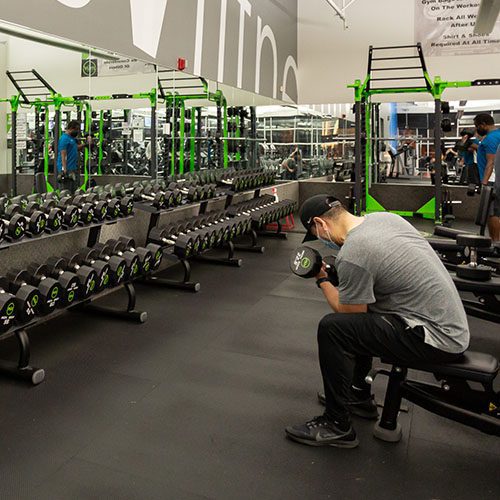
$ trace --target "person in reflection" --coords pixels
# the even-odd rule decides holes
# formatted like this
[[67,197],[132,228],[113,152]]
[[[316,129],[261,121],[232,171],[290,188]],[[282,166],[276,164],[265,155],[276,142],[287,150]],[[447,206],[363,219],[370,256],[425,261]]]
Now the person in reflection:
[[84,143],[78,143],[77,138],[80,132],[80,122],[73,120],[68,122],[65,132],[63,133],[58,142],[57,171],[57,179],[59,184],[63,189],[67,189],[71,192],[75,191],[77,187],[79,178],[78,165],[78,152],[84,148]]
[[298,176],[302,173],[302,157],[300,151],[297,146],[292,152],[289,157],[284,160],[281,165],[283,170],[284,170],[283,177],[286,180],[297,180]]

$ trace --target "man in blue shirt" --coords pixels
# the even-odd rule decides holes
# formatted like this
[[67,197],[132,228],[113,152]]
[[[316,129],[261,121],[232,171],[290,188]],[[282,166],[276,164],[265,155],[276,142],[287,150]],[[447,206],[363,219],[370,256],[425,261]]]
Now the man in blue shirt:
[[463,167],[465,174],[462,178],[466,179],[467,184],[480,184],[479,176],[477,166],[475,162],[473,145],[475,142],[474,135],[474,131],[464,129],[460,132],[461,138],[456,144],[456,148],[458,151]]
[[58,176],[58,180],[62,185],[64,189],[68,189],[73,193],[77,187],[78,173],[78,151],[83,148],[83,145],[78,143],[76,139],[80,131],[80,122],[73,120],[68,122],[65,132],[60,138],[58,142],[57,172]]
[[[485,113],[481,113],[474,118],[474,122],[478,135],[483,138],[477,147],[477,161],[480,178],[483,185],[493,184],[495,180],[494,166],[496,153],[500,144],[500,130],[496,129],[493,117],[489,114]],[[493,210],[488,220],[488,228],[490,236],[493,241],[500,241],[500,218],[494,215]]]

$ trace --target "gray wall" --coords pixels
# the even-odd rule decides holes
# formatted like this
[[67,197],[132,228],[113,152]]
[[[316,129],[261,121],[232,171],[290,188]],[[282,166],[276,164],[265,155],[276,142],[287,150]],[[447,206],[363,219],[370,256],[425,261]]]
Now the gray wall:
[[[147,60],[169,68],[177,68],[177,58],[182,57],[188,60],[187,72],[196,74],[234,86],[238,85],[238,52],[239,42],[243,33],[242,71],[241,88],[252,92],[256,92],[256,67],[257,55],[261,52],[259,94],[282,99],[284,90],[293,101],[297,101],[297,85],[293,70],[287,71],[289,81],[282,90],[286,62],[290,55],[297,62],[297,0],[55,0],[26,0],[21,2],[3,1],[0,13],[1,19],[31,28],[129,56]],[[277,63],[276,85],[274,85],[274,61],[270,41],[266,37],[260,52],[258,40],[261,33],[273,35],[276,41]],[[219,44],[225,37],[224,64],[219,68]],[[226,14],[226,21],[221,31],[221,15]],[[196,50],[196,40],[201,50]],[[259,20],[261,28],[258,32]]]
[[[373,195],[386,209],[416,211],[427,201],[434,196],[434,186],[424,186],[397,184],[379,184],[373,186],[371,191]],[[327,194],[338,198],[343,201],[349,196],[350,189],[353,183],[349,182],[331,182],[311,179],[306,181],[300,181],[299,203],[302,204],[307,198],[319,194]],[[463,186],[448,186],[453,200],[462,202],[453,206],[453,211],[456,218],[467,221],[474,221],[479,205],[479,196],[467,196],[467,188]]]

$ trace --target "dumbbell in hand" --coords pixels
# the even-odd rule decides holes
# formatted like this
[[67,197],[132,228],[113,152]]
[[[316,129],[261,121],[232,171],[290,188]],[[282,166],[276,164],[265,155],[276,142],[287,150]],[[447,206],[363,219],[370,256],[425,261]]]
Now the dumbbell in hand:
[[334,286],[338,286],[338,278],[334,264],[336,259],[333,256],[329,258],[325,258],[329,262],[326,262],[318,251],[310,247],[302,246],[294,250],[291,255],[289,263],[291,271],[298,276],[304,278],[312,278],[318,275],[324,266],[330,280]]
[[28,283],[26,271],[10,271],[4,277],[0,278],[0,286],[11,293],[15,296],[17,313],[16,316],[17,323],[25,323],[30,321],[39,313],[40,301],[40,293],[38,289]]

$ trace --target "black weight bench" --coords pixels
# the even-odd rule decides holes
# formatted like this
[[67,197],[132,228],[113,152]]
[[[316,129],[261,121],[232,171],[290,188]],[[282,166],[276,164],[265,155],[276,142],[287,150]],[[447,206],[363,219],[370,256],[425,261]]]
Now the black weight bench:
[[[490,405],[500,406],[500,393],[494,393],[493,382],[500,369],[498,360],[491,355],[475,352],[467,352],[456,362],[445,364],[419,363],[406,364],[381,358],[382,363],[393,365],[391,370],[372,370],[367,377],[367,382],[371,383],[377,374],[383,374],[389,377],[382,414],[375,426],[373,434],[376,438],[390,442],[397,442],[401,439],[402,431],[398,418],[402,399],[405,399],[433,413],[477,429],[484,433],[500,436],[500,413],[495,416],[490,410]],[[407,379],[408,369],[432,373],[440,385]]]

